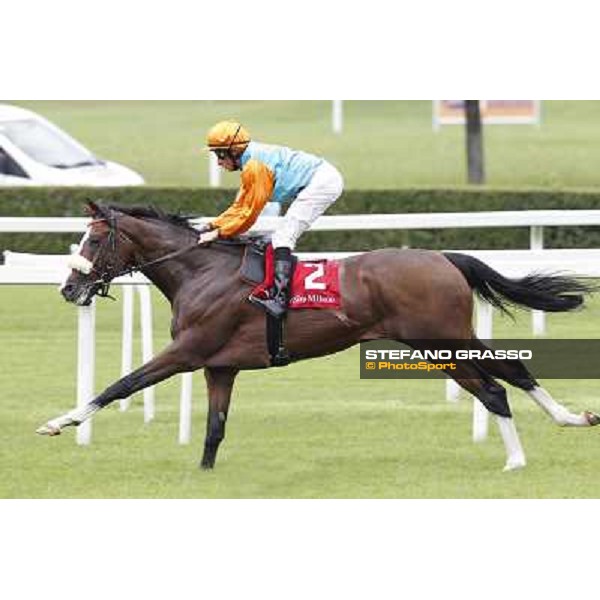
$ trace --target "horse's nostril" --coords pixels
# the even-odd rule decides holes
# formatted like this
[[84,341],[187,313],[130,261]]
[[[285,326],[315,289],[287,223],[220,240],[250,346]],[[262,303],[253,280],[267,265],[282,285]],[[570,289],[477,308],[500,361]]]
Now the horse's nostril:
[[72,284],[66,284],[61,290],[61,295],[62,293],[63,297],[68,298],[73,294],[74,289],[74,285]]

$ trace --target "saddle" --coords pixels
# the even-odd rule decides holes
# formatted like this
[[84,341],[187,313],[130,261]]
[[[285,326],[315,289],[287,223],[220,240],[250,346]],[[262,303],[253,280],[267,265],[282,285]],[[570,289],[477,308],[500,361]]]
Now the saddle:
[[262,237],[249,237],[244,240],[240,238],[240,241],[245,244],[245,248],[241,268],[241,276],[244,281],[250,284],[257,285],[261,284],[265,280],[266,272],[266,260],[268,249],[270,245],[270,241],[266,238]]
[[[301,262],[294,255],[292,263],[292,273],[291,294],[288,309],[308,309],[339,308],[340,304],[338,265],[336,261],[319,261]],[[273,248],[266,238],[250,238],[245,240],[245,249],[240,271],[241,278],[253,286],[251,296],[258,297],[268,293],[273,281]],[[279,319],[266,312],[266,338],[272,366],[284,366],[290,363],[291,358],[286,350],[284,341],[285,333],[284,319]]]
[[[301,261],[294,255],[291,260],[293,269],[291,279],[289,310],[306,309],[323,309],[340,308],[341,304],[339,280],[339,267],[337,261],[318,259],[320,260]],[[241,276],[244,281],[254,286],[251,296],[256,297],[262,297],[266,296],[273,283],[273,248],[266,240],[261,240],[262,243],[247,245],[241,267]]]

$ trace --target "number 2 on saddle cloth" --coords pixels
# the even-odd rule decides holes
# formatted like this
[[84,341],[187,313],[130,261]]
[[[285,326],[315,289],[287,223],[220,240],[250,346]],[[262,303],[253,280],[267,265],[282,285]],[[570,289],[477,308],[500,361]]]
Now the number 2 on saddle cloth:
[[[290,299],[288,307],[290,310],[308,308],[316,309],[331,308],[340,308],[339,266],[337,261],[322,259],[309,261],[301,261],[295,260]],[[264,280],[251,292],[254,297],[266,297],[273,282],[274,270],[273,249],[270,244],[265,251],[265,261]]]

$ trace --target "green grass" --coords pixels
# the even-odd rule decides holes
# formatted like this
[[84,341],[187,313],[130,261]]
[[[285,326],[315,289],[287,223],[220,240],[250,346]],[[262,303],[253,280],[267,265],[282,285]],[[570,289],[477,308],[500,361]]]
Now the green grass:
[[[76,446],[73,429],[54,439],[34,435],[35,427],[75,405],[76,309],[61,301],[53,287],[0,287],[0,319],[2,323],[0,423],[2,427],[0,498],[599,498],[600,482],[595,472],[600,441],[597,430],[558,429],[523,393],[511,388],[510,399],[529,463],[525,471],[503,474],[504,450],[493,423],[489,440],[477,446],[471,442],[471,400],[465,397],[457,404],[446,403],[442,381],[360,381],[357,348],[331,357],[309,361],[278,370],[242,373],[237,381],[227,432],[213,473],[197,470],[202,448],[206,401],[202,374],[195,375],[193,441],[188,447],[177,444],[179,385],[178,377],[157,387],[157,418],[144,426],[141,395],[135,397],[130,411],[121,413],[115,404],[94,417],[92,445],[85,447]],[[98,309],[97,382],[98,392],[116,378],[119,372],[121,303],[102,302]],[[596,300],[585,310],[569,315],[550,315],[549,330],[551,337],[600,337],[600,301]],[[544,385],[572,410],[600,410],[600,381],[547,380]],[[516,323],[497,316],[494,333],[499,337],[529,337],[530,323],[527,313],[521,313]],[[155,349],[166,344],[169,319],[167,303],[155,294]]]
[[[448,126],[435,133],[432,129],[432,104],[428,101],[349,101],[345,103],[345,131],[338,137],[331,132],[331,101],[15,101],[14,103],[37,111],[64,128],[100,156],[121,162],[137,170],[153,185],[207,186],[207,155],[202,150],[206,130],[217,120],[230,117],[243,121],[257,139],[291,146],[322,154],[339,166],[344,175],[347,188],[395,188],[401,186],[444,186],[465,184],[466,178],[463,127]],[[600,185],[600,101],[544,101],[542,126],[490,126],[485,128],[484,137],[488,184],[495,186],[592,187]],[[227,174],[223,180],[226,186],[237,187],[238,176]]]

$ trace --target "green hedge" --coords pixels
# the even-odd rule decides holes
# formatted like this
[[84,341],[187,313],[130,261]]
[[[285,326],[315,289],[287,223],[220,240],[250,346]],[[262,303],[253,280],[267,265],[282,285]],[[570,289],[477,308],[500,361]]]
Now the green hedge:
[[[349,190],[329,209],[327,214],[461,212],[496,210],[555,209],[600,209],[600,192],[591,191],[535,190],[517,190],[478,188],[453,188],[444,189]],[[138,188],[12,188],[0,189],[0,216],[81,216],[84,201],[89,198],[125,204],[155,205],[167,211],[191,215],[214,215],[227,207],[236,190],[184,188]],[[426,219],[423,230],[402,231],[324,232],[307,233],[302,237],[298,249],[306,251],[365,250],[390,246],[407,246],[440,249],[464,249],[527,248],[529,244],[529,228],[497,228],[428,230]],[[23,252],[64,253],[69,244],[77,242],[80,235],[44,234],[0,234],[0,248]],[[546,247],[600,247],[600,230],[596,227],[559,227],[545,230]]]

